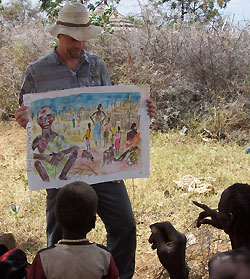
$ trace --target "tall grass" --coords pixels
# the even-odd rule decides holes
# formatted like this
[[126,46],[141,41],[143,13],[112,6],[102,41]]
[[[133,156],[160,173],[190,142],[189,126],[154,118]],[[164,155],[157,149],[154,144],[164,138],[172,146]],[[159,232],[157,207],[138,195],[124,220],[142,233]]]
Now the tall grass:
[[[215,141],[205,142],[199,138],[193,138],[189,135],[183,136],[176,132],[165,134],[158,132],[152,132],[150,152],[151,162],[151,176],[146,179],[127,180],[126,184],[133,208],[137,224],[137,239],[138,245],[136,257],[136,273],[134,278],[155,278],[159,277],[166,278],[155,253],[150,247],[147,241],[150,234],[149,225],[154,222],[169,220],[181,231],[186,233],[193,241],[188,243],[187,254],[188,263],[193,271],[190,278],[196,278],[200,276],[207,279],[207,260],[215,252],[229,247],[228,240],[224,234],[206,226],[200,229],[194,228],[194,224],[200,210],[191,203],[193,199],[207,204],[213,208],[217,207],[218,200],[223,189],[236,182],[250,183],[248,173],[250,156],[244,153],[246,147],[242,147],[234,143],[219,143]],[[0,231],[11,232],[16,236],[17,246],[25,250],[29,261],[31,262],[37,250],[46,246],[46,234],[45,205],[46,195],[44,190],[31,192],[28,189],[26,170],[26,138],[24,129],[18,127],[16,123],[11,121],[7,123],[0,123],[0,213]],[[211,178],[213,191],[206,194],[202,194],[185,191],[177,187],[175,182],[188,174],[198,178]],[[99,218],[95,230],[89,234],[90,240],[105,244],[105,229]],[[19,206],[17,211],[10,210],[12,205]]]

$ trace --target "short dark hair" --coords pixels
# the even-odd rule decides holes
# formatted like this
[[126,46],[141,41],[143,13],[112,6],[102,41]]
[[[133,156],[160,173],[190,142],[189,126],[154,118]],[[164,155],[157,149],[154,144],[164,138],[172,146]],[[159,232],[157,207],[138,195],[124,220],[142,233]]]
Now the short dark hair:
[[246,231],[250,232],[250,185],[246,184],[239,183],[235,183],[227,188],[226,190],[229,192],[229,196],[227,201],[226,210],[229,214],[231,212],[233,215],[233,221],[235,225],[239,226],[245,231]]
[[96,214],[97,210],[98,197],[94,189],[89,185],[83,182],[78,181],[68,184],[61,189],[57,195],[56,202],[56,217],[58,222],[62,227],[68,231],[73,232],[83,230],[91,225],[93,218]]

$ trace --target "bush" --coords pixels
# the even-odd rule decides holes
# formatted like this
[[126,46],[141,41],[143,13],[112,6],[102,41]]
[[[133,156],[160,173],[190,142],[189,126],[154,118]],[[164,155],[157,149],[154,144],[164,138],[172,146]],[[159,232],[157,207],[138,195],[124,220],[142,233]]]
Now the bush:
[[[235,138],[239,139],[241,131],[247,134],[241,139],[248,137],[249,125],[249,89],[250,71],[248,62],[250,58],[250,43],[249,32],[246,28],[241,30],[236,29],[228,25],[223,30],[196,23],[189,25],[172,25],[159,30],[153,26],[114,30],[113,34],[105,33],[88,42],[87,49],[102,56],[108,66],[113,84],[149,84],[151,88],[151,97],[156,103],[158,107],[158,113],[152,124],[153,128],[164,132],[169,129],[187,126],[191,130],[201,133],[206,129],[210,131],[213,138],[218,140]],[[41,21],[36,21],[36,23],[5,27],[1,27],[3,35],[0,42],[1,50],[1,93],[3,97],[0,102],[1,112],[13,113],[18,105],[17,100],[25,70],[29,63],[36,60],[49,51],[54,39],[50,37]]]

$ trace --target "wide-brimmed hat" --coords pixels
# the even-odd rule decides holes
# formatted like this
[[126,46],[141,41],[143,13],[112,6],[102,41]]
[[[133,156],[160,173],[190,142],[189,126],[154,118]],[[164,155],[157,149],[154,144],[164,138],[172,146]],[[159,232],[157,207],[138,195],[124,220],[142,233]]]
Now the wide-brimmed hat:
[[55,24],[49,27],[48,30],[50,34],[56,37],[60,34],[64,34],[69,36],[79,41],[85,41],[89,40],[93,38],[102,31],[102,27],[90,25],[90,22],[88,12],[86,8],[83,4],[79,3],[71,3],[67,2],[60,12],[57,20]]

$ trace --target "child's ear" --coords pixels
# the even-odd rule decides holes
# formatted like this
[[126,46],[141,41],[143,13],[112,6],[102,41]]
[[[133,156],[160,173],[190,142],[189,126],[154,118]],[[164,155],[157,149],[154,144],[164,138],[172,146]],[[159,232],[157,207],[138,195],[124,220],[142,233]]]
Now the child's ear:
[[232,230],[233,221],[234,217],[233,219],[233,214],[231,213],[227,213],[225,222],[224,227],[224,229],[225,233],[229,234]]
[[96,216],[93,216],[91,222],[91,228],[94,229],[95,227],[96,220]]

